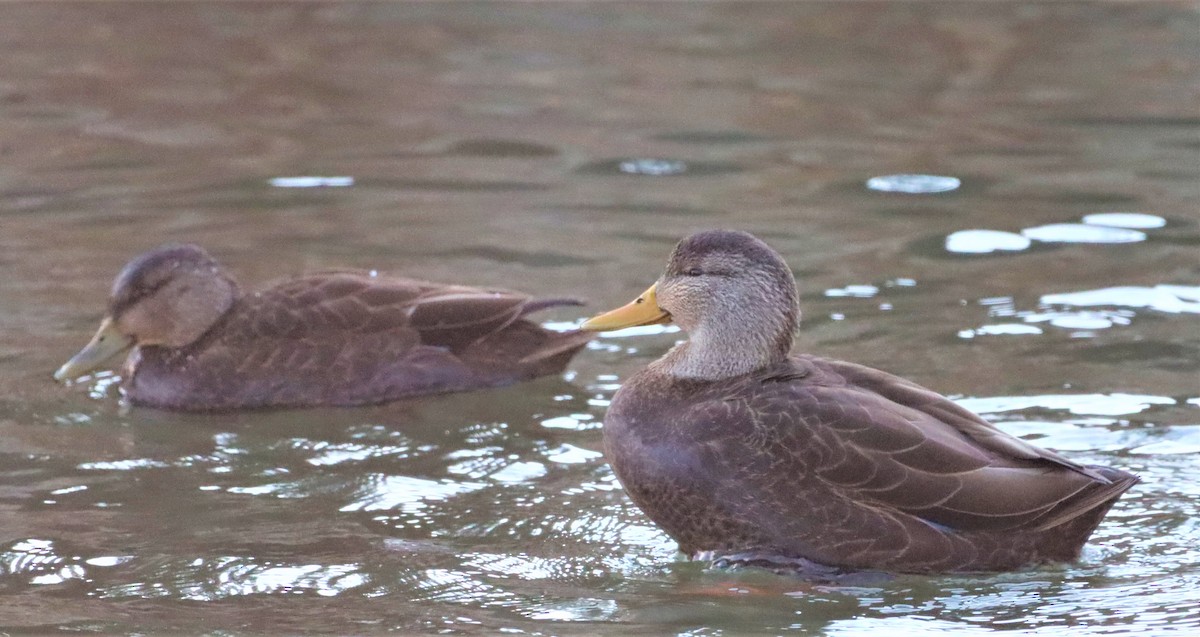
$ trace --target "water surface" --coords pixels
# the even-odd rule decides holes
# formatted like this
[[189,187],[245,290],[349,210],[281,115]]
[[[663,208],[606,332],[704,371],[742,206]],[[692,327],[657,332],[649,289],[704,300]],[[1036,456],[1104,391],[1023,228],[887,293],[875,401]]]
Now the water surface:
[[[0,630],[7,632],[595,634],[970,634],[1036,628],[1039,635],[1159,635],[1200,630],[1200,311],[1200,218],[1199,18],[1189,3],[864,3],[449,4],[445,3],[21,3],[0,5],[0,386]],[[603,410],[623,380],[682,338],[674,329],[629,330],[599,339],[564,374],[514,388],[364,408],[189,416],[121,406],[113,375],[65,388],[49,375],[91,336],[112,277],[129,257],[166,240],[203,243],[251,288],[292,273],[341,266],[587,298],[592,305],[545,315],[563,327],[633,297],[655,279],[673,242],[688,231],[734,226],[757,233],[781,251],[800,277],[805,318],[798,348],[880,367],[959,398],[1009,431],[1083,462],[1116,465],[1144,477],[1101,526],[1079,563],[1004,575],[906,577],[854,586],[819,586],[761,571],[712,569],[688,561],[624,496],[600,453]],[[957,179],[952,190],[894,176]]]

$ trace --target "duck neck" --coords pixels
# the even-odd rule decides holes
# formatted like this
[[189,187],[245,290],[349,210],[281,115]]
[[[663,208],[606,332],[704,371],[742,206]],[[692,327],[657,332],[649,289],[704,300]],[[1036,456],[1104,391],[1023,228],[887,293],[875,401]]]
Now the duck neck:
[[793,339],[794,321],[771,321],[763,325],[755,325],[751,320],[749,325],[740,325],[738,331],[714,329],[710,326],[701,326],[689,332],[689,340],[676,346],[662,359],[658,362],[666,373],[679,378],[706,380],[719,380],[747,374],[787,359]]

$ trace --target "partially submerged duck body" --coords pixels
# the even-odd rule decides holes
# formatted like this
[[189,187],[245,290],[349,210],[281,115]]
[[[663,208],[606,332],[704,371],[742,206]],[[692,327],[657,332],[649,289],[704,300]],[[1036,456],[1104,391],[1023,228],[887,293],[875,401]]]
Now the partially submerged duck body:
[[60,380],[74,378],[101,365],[109,358],[132,348],[123,373],[123,390],[132,404],[192,411],[269,407],[346,406],[380,403],[413,396],[499,386],[559,372],[589,340],[588,333],[551,331],[526,318],[529,313],[557,305],[579,304],[571,299],[536,300],[519,293],[440,284],[357,271],[324,272],[298,277],[253,294],[241,295],[235,283],[203,249],[192,245],[167,245],[133,259],[115,280],[107,315],[92,342],[54,375]]
[[685,239],[676,248],[662,278],[635,302],[589,321],[584,329],[605,329],[675,320],[691,337],[624,383],[605,416],[604,437],[608,460],[633,501],[691,556],[745,553],[776,555],[827,567],[914,572],[1006,571],[1037,563],[1072,560],[1114,502],[1139,479],[1119,469],[1081,465],[1005,433],[941,395],[897,376],[851,363],[789,353],[799,316],[794,279],[780,255],[745,232],[703,232]]

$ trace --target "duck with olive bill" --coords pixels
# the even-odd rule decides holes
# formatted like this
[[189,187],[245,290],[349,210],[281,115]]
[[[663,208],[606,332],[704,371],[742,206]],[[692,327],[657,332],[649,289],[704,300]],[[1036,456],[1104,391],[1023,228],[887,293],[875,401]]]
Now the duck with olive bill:
[[251,294],[242,294],[233,278],[203,249],[194,245],[165,245],[134,258],[115,278],[104,319],[91,342],[55,373],[56,380],[76,379],[128,351],[121,386],[130,403],[169,409],[198,411],[272,407],[347,406],[381,403],[414,396],[500,386],[559,372],[592,335],[581,331],[554,332],[527,318],[530,313],[555,306],[580,304],[572,299],[535,299],[521,293],[428,282],[354,270],[319,272],[293,278]]
[[587,321],[583,329],[602,331],[673,321],[690,337],[626,381],[614,396],[603,423],[606,456],[631,499],[691,557],[751,555],[779,557],[820,571],[829,569],[923,572],[1004,571],[1040,563],[1073,560],[1111,506],[1139,479],[1119,469],[1081,464],[1010,435],[939,394],[900,377],[862,365],[790,352],[800,315],[795,280],[779,253],[748,233],[708,230],[681,240],[658,281],[632,303]]

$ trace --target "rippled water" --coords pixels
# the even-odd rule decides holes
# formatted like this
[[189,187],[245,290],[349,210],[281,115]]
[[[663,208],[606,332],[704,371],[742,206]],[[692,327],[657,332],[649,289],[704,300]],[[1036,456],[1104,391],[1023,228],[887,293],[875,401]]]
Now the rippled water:
[[[1191,634],[1200,629],[1200,261],[1200,120],[1196,113],[1200,19],[1181,3],[406,4],[0,4],[0,264],[0,631],[541,634],[974,634],[1033,628],[1040,635]],[[626,329],[598,340],[559,377],[499,390],[356,409],[185,415],[121,407],[112,373],[66,388],[49,375],[91,335],[112,276],[130,256],[165,240],[205,244],[251,287],[290,273],[347,265],[440,280],[587,296],[590,308],[546,314],[559,327],[633,297],[654,280],[673,241],[696,228],[744,227],[774,244],[798,272],[805,315],[799,348],[892,370],[959,399],[1013,433],[1086,462],[1118,465],[1145,478],[1102,524],[1079,563],[1001,575],[904,578],[824,587],[757,570],[722,570],[680,560],[672,543],[627,500],[600,454],[603,410],[622,381],[681,338],[673,326]]]

